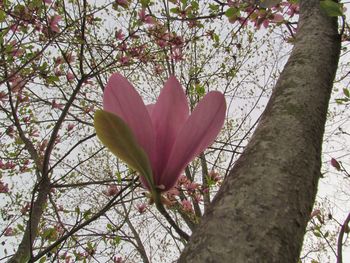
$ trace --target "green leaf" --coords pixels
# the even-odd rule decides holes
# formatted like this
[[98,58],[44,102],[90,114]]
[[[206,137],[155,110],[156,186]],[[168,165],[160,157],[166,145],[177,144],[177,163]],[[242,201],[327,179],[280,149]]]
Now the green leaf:
[[23,226],[24,225],[18,224],[17,227],[20,231],[24,232],[25,230]]
[[234,7],[231,7],[227,9],[225,13],[225,14],[228,18],[232,18],[232,17],[236,16],[239,11],[240,10]]
[[4,11],[0,10],[0,22],[4,22],[6,18],[6,13]]
[[123,181],[122,180],[121,173],[117,172],[116,171],[117,180],[119,184]]
[[101,110],[97,110],[95,114],[94,124],[96,131],[98,137],[101,141],[111,152],[117,156],[135,170],[136,170],[143,175],[152,189],[155,189],[152,175],[152,171],[149,159],[147,155],[138,143],[132,131],[122,119],[115,115],[111,113]]
[[47,256],[45,256],[41,258],[39,262],[40,263],[45,263],[47,258],[45,257]]
[[350,93],[348,89],[344,88],[343,91],[344,95],[349,98],[350,97]]
[[321,237],[321,236],[320,232],[316,231],[313,231],[313,234],[317,237]]
[[180,9],[177,7],[173,8],[171,8],[170,11],[171,13],[178,14],[180,13]]
[[320,2],[321,9],[323,9],[326,13],[329,16],[334,17],[339,16],[343,16],[343,11],[342,4],[335,2],[331,0],[324,0]]

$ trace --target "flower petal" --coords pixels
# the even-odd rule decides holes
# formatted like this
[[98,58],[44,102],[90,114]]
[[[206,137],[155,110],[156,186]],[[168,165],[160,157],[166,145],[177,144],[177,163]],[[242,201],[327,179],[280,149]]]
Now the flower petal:
[[120,117],[128,126],[133,132],[138,142],[143,148],[149,156],[149,158],[152,158],[154,149],[155,138],[151,119],[141,97],[134,88],[128,81],[128,80],[118,73],[114,73],[110,78],[104,91],[103,102],[104,110],[112,113]]
[[139,172],[146,179],[147,185],[153,185],[153,179],[150,161],[146,153],[138,143],[132,131],[122,119],[115,115],[106,111],[101,110],[97,110],[94,117],[94,124],[96,131],[98,137],[105,146],[114,154],[126,163],[131,167]]
[[156,162],[153,166],[153,174],[155,181],[156,186],[157,184],[157,179],[159,179],[168,161],[170,155],[177,135],[179,131],[183,126],[189,115],[189,109],[186,97],[183,89],[177,79],[172,75],[165,84],[156,103],[153,107],[151,113],[151,118],[152,120],[156,138],[156,155],[157,157]]
[[[218,134],[222,127],[224,122],[226,109],[226,104],[224,96],[220,92],[212,91],[207,94],[198,104],[191,115],[187,120],[177,137],[165,170],[161,176],[160,181],[161,184],[165,185],[166,190],[170,189],[176,182],[180,174],[192,159],[203,151],[212,143]],[[155,184],[159,183],[157,180]]]

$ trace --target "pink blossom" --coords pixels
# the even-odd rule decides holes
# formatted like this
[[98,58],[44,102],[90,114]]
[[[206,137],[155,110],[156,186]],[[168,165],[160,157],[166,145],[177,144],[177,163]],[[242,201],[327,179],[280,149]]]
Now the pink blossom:
[[295,16],[294,15],[299,13],[299,4],[290,4],[286,2],[287,3],[281,3],[281,5],[285,5],[285,6],[287,5],[288,7],[287,14],[291,17]]
[[123,263],[122,257],[114,257],[113,259],[114,263]]
[[[5,168],[8,169],[14,169],[16,165],[14,165],[16,164],[11,161],[5,163]],[[7,184],[6,185],[7,187]]]
[[55,99],[54,99],[51,104],[51,107],[54,109],[62,109],[63,108],[63,104],[59,103],[57,103]]
[[173,187],[173,188],[167,191],[166,193],[168,198],[173,199],[177,196],[179,196],[180,192],[179,191],[176,187]]
[[45,2],[43,3],[50,4],[52,3],[52,0],[42,0]]
[[24,50],[19,48],[15,49],[13,52],[12,50],[12,55],[15,57],[19,57],[23,55],[24,54]]
[[69,71],[66,75],[67,80],[70,82],[72,82],[75,78],[74,74],[70,72]]
[[164,70],[164,69],[161,65],[157,64],[154,69],[155,73],[158,75],[160,75]]
[[163,48],[167,46],[167,42],[165,40],[161,39],[157,40],[156,39],[156,43],[159,47]]
[[21,210],[20,209],[22,215],[25,215],[29,210],[31,206],[31,203],[30,202],[26,202],[25,206],[22,207]]
[[185,199],[181,201],[182,209],[183,207],[184,211],[188,212],[192,212],[193,211],[192,204],[189,200]]
[[76,126],[73,124],[68,124],[67,129],[68,132],[72,130],[74,130],[72,129]]
[[119,45],[118,44],[118,49],[121,51],[127,51],[127,44],[124,42],[122,43]]
[[12,32],[16,32],[19,31],[19,26],[16,22],[16,24],[12,24],[10,27],[10,29]]
[[219,174],[219,173],[216,172],[212,170],[212,172],[211,170],[208,174],[209,179],[215,182],[218,182],[221,178]]
[[184,175],[182,175],[179,177],[178,184],[180,185],[187,184],[189,182],[188,178]]
[[197,188],[198,190],[199,184],[193,182],[189,182],[189,183],[185,185],[186,190],[190,192],[194,192]]
[[52,31],[58,33],[60,32],[60,30],[58,26],[58,22],[62,20],[62,17],[59,15],[56,15],[52,16],[49,20],[49,26],[51,30]]
[[107,190],[104,190],[103,193],[104,194],[107,196],[112,196],[116,195],[119,191],[119,190],[116,184],[112,184],[108,186]]
[[123,65],[128,65],[130,61],[130,58],[127,56],[121,56],[119,59],[120,63]]
[[9,227],[7,228],[6,229],[4,233],[4,236],[13,236],[15,233],[13,229],[14,228]]
[[147,24],[155,24],[156,22],[155,18],[150,15],[146,15],[146,9],[144,8],[142,8],[138,15],[139,15],[139,19],[143,22]]
[[184,59],[183,58],[182,50],[178,48],[177,48],[173,50],[171,56],[172,60],[173,58],[175,62],[178,62]]
[[284,21],[284,19],[283,15],[279,14],[274,14],[270,17],[270,21],[275,23],[279,23]]
[[[205,96],[190,115],[186,96],[180,84],[174,76],[170,77],[165,84],[156,103],[146,107],[140,96],[131,84],[121,74],[113,74],[110,78],[104,91],[103,102],[104,111],[97,111],[95,115],[95,126],[98,137],[108,147],[112,147],[113,141],[118,140],[118,136],[110,140],[114,136],[108,132],[119,133],[115,128],[107,129],[115,119],[105,119],[108,115],[105,111],[114,114],[126,124],[139,146],[144,152],[148,163],[137,166],[144,171],[148,171],[151,166],[151,174],[141,174],[141,180],[144,186],[150,190],[156,187],[162,191],[166,191],[172,188],[184,169],[193,158],[202,152],[213,142],[224,123],[226,108],[225,98],[220,92],[212,91]],[[129,148],[118,148],[117,154],[125,161],[132,165],[136,163],[124,156],[133,156],[134,152],[127,152]]]
[[55,76],[57,76],[58,77],[63,75],[63,72],[59,69],[61,68],[55,68],[54,71]]
[[62,56],[58,56],[60,57],[55,58],[55,64],[58,65],[63,63],[64,61],[63,57]]
[[125,33],[124,35],[121,29],[115,32],[115,36],[117,40],[123,40],[125,37]]
[[11,85],[11,91],[15,93],[20,92],[21,92],[24,87],[26,83],[26,82],[20,75],[16,75],[14,76],[10,79]]
[[136,205],[137,209],[140,214],[144,213],[146,211],[147,205],[146,203],[140,203]]
[[0,179],[0,193],[8,193],[9,191],[9,189],[8,184],[3,183]]
[[71,63],[75,61],[75,56],[70,52],[65,54],[65,58],[67,62],[67,63]]
[[196,203],[200,203],[202,200],[202,195],[200,194],[195,194],[193,197],[193,198]]
[[4,103],[7,98],[7,93],[3,91],[0,91],[0,102]]
[[182,37],[180,36],[177,36],[173,37],[170,41],[172,45],[176,48],[180,48],[184,45],[184,41]]
[[336,170],[340,171],[341,169],[341,167],[339,163],[336,159],[332,158],[331,160],[331,164]]

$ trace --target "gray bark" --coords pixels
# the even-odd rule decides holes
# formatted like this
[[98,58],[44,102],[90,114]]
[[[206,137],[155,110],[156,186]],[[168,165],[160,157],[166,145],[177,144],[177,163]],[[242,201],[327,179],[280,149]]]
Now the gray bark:
[[181,256],[179,262],[203,263],[208,262],[277,263],[297,262],[299,257],[304,235],[316,194],[321,164],[321,147],[327,110],[338,61],[340,48],[340,38],[337,31],[337,19],[326,16],[320,8],[319,0],[300,0],[301,12],[296,40],[292,53],[277,83],[259,124],[246,149],[235,165],[208,209]]

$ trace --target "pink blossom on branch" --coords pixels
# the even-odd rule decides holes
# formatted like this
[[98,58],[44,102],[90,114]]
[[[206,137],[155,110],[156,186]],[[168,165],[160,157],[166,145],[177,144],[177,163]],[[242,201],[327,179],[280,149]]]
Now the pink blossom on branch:
[[336,170],[340,171],[341,169],[341,167],[339,163],[336,159],[332,158],[331,160],[331,164]]
[[51,17],[49,21],[49,24],[51,31],[58,33],[60,32],[60,30],[58,26],[58,22],[62,20],[62,17],[59,15],[55,15]]
[[140,96],[131,84],[121,74],[112,74],[104,91],[103,104],[104,110],[95,112],[95,126],[98,137],[110,150],[141,174],[141,181],[146,188],[151,191],[157,189],[164,192],[172,188],[175,184],[181,173],[189,163],[194,158],[206,149],[215,139],[224,123],[226,108],[225,98],[220,92],[214,91],[209,92],[198,104],[191,115],[184,91],[180,84],[174,76],[170,77],[165,84],[156,103],[151,105],[145,105]]
[[145,23],[148,24],[155,24],[156,22],[155,18],[150,15],[146,15],[146,9],[144,8],[142,8],[138,15],[139,15],[139,17],[140,21]]
[[9,191],[9,189],[8,184],[3,183],[0,179],[0,193],[8,193]]

